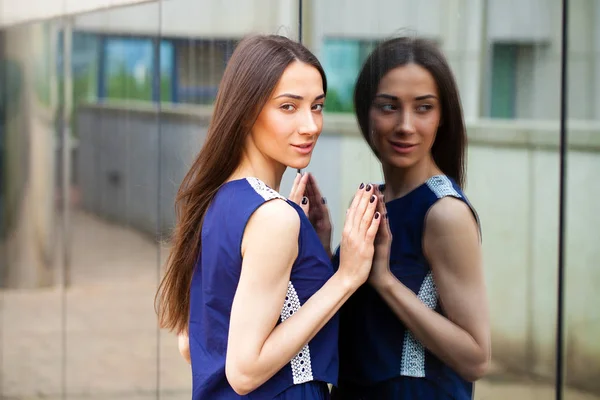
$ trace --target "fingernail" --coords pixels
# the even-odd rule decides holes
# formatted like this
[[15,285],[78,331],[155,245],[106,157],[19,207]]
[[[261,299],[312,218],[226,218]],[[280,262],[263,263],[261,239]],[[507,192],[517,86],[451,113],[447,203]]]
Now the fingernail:
[[325,197],[323,197],[322,200],[322,204],[327,204],[327,201]]
[[385,184],[380,184],[379,186],[379,190],[382,191],[386,190],[385,189]]
[[363,189],[364,187],[364,183],[361,183],[359,187],[359,189]]
[[377,219],[380,217],[380,213],[378,212],[376,212],[374,218]]
[[375,200],[376,198],[373,194],[370,199],[370,203],[373,203]]
[[308,199],[307,197],[303,197],[302,202],[303,205],[306,205],[308,203]]
[[387,219],[388,218],[388,214],[386,213],[385,212],[384,218]]
[[366,188],[366,191],[370,191],[372,187],[371,186],[369,183]]

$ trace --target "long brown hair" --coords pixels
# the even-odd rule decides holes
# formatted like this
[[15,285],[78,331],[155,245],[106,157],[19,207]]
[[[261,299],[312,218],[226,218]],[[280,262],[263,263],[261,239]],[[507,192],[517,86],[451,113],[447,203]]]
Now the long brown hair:
[[465,151],[467,139],[461,104],[458,89],[451,69],[442,53],[434,42],[423,38],[399,37],[382,42],[375,48],[366,61],[358,77],[354,92],[354,103],[357,117],[363,136],[377,157],[378,156],[371,140],[369,112],[381,79],[391,70],[397,67],[412,63],[425,68],[433,77],[439,90],[442,112],[441,121],[431,151],[433,159],[442,172],[455,180],[460,187],[464,186],[465,166]]
[[229,61],[220,84],[205,142],[187,174],[184,178],[177,194],[175,205],[177,218],[171,240],[171,247],[166,264],[166,272],[156,293],[155,307],[161,327],[179,333],[187,331],[190,306],[190,287],[196,263],[200,256],[201,232],[204,216],[214,196],[220,187],[234,172],[240,163],[246,137],[251,130],[255,122],[288,65],[297,60],[315,67],[321,75],[325,93],[327,88],[325,73],[317,58],[304,46],[285,37],[276,35],[255,35],[246,37],[238,44]]

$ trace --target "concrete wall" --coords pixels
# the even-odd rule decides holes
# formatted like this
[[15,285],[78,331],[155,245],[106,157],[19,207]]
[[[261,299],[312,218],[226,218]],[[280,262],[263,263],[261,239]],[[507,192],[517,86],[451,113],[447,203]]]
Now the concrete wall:
[[488,30],[490,39],[496,41],[527,42],[525,43],[538,42],[546,42],[553,39],[552,35],[554,30],[553,20],[551,16],[552,9],[557,6],[560,2],[545,0],[489,0],[488,5]]
[[174,199],[179,185],[197,151],[203,142],[206,132],[207,120],[205,115],[180,112],[160,113],[150,108],[137,109],[130,106],[126,108],[93,106],[79,108],[76,128],[80,138],[76,168],[81,193],[82,209],[152,235],[160,231],[167,234],[174,221]]
[[[494,358],[512,369],[549,378],[554,375],[558,235],[559,135],[557,122],[499,122],[480,120],[468,124],[470,143],[469,149],[467,193],[479,213],[482,221],[485,268],[491,306]],[[108,217],[114,221],[155,233],[157,192],[161,193],[160,215],[165,229],[172,223],[173,195],[194,154],[200,149],[210,109],[164,110],[160,117],[160,134],[157,130],[157,114],[153,109],[133,108],[124,110],[117,106],[85,106],[78,112],[81,141],[79,171],[85,207]],[[569,383],[600,392],[597,378],[600,374],[600,314],[596,306],[600,300],[596,285],[600,280],[597,264],[600,254],[596,239],[600,231],[600,216],[596,210],[596,199],[600,197],[600,180],[594,179],[600,167],[600,125],[571,122],[569,134],[566,251],[566,322],[567,378]],[[361,181],[381,181],[380,167],[361,138],[351,115],[326,115],[324,130],[308,170],[315,174],[328,201],[334,225],[334,245],[338,243],[348,201]],[[295,172],[290,170],[285,175],[280,193],[287,195]],[[111,171],[117,171],[120,177],[117,185],[111,183]],[[160,167],[160,187],[155,186]]]

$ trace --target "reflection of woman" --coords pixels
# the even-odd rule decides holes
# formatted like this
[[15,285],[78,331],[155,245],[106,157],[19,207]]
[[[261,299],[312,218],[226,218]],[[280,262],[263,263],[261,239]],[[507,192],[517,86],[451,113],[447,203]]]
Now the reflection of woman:
[[354,99],[357,116],[363,136],[381,162],[385,180],[378,195],[388,202],[380,201],[379,212],[389,214],[379,229],[372,269],[368,282],[360,288],[342,308],[340,316],[340,380],[333,397],[343,399],[472,399],[473,382],[484,375],[490,358],[489,319],[481,257],[479,228],[476,214],[461,189],[464,181],[463,164],[466,138],[458,91],[452,74],[444,57],[432,43],[421,39],[398,38],[381,43],[368,58],[357,80]]
[[[301,45],[280,36],[255,36],[241,41],[229,62],[220,86],[205,144],[181,185],[177,202],[179,214],[165,278],[161,284],[158,308],[161,325],[180,334],[180,342],[184,355],[189,344],[193,379],[193,399],[279,399],[324,399],[330,397],[326,382],[337,383],[338,366],[337,355],[338,322],[334,315],[350,294],[368,278],[374,250],[373,242],[381,219],[376,210],[377,200],[371,187],[361,186],[348,212],[338,272],[334,273],[326,250],[301,207],[277,193],[283,174],[287,167],[306,168],[322,128],[322,109],[326,88],[324,72],[315,57]],[[309,175],[296,179],[291,198],[302,203],[304,188],[316,190]]]

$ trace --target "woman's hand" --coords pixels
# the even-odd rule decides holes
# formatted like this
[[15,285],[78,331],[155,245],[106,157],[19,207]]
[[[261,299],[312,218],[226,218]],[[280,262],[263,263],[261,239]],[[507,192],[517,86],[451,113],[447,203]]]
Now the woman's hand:
[[354,197],[351,205],[347,212],[340,247],[340,265],[337,273],[344,275],[351,286],[356,288],[362,285],[366,281],[370,274],[373,262],[374,250],[374,241],[380,226],[383,215],[377,210],[379,202],[372,184],[363,185],[362,183]]
[[301,207],[308,217],[310,207],[309,203],[308,198],[305,194],[309,178],[309,174],[303,174],[297,173],[292,186],[288,199]]
[[377,210],[382,217],[374,243],[374,250],[373,265],[369,277],[369,281],[374,287],[393,277],[390,270],[389,265],[392,237],[391,231],[389,225],[389,221],[387,217],[387,211],[383,194],[377,185],[374,190],[375,194],[378,198],[377,206]]
[[297,174],[290,194],[289,199],[299,205],[304,211],[310,221],[327,253],[331,258],[331,242],[332,228],[330,216],[326,200],[322,195],[320,191],[313,175],[308,172],[303,175]]
[[320,240],[328,254],[331,258],[331,244],[332,228],[331,221],[326,199],[322,196],[315,179],[312,174],[306,174],[309,176],[307,185],[306,196],[308,199],[309,208],[308,217],[318,235]]

